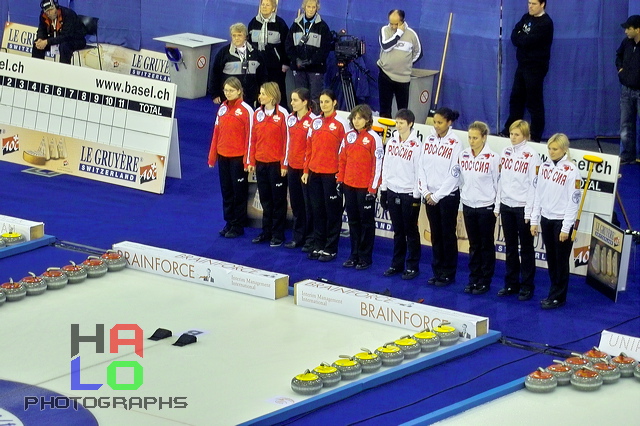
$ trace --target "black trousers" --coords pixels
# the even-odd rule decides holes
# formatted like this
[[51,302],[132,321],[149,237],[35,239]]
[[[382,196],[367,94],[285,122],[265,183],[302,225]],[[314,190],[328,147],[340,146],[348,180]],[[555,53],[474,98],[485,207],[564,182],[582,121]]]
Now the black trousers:
[[434,206],[426,204],[426,212],[430,225],[433,257],[432,262],[432,270],[435,276],[439,278],[447,278],[454,280],[456,275],[458,256],[457,236],[456,234],[458,210],[460,202],[460,193],[458,189],[454,193],[442,199]]
[[308,183],[311,202],[313,221],[313,249],[323,251],[329,254],[337,254],[342,221],[343,203],[342,197],[338,196],[336,188],[337,183],[335,173],[330,173],[326,174],[310,172]]
[[357,262],[371,263],[375,236],[375,197],[370,200],[365,199],[368,192],[367,188],[354,188],[344,184],[344,190],[345,206],[348,219],[351,247],[350,259]]
[[312,244],[312,233],[313,225],[308,187],[308,184],[302,184],[301,178],[304,170],[289,167],[287,175],[289,194],[289,199],[291,206],[293,218],[293,239],[298,245],[303,244]]
[[525,222],[524,215],[524,207],[510,207],[504,204],[500,204],[500,214],[505,242],[506,262],[505,287],[509,287],[514,289],[533,290],[535,286],[534,281],[536,271],[535,258],[534,238],[531,234],[530,228],[530,224]]
[[[398,269],[419,270],[419,263],[421,256],[421,248],[418,224],[418,220],[420,208],[420,199],[414,199],[412,194],[404,194],[398,193],[388,190],[387,194],[388,204],[388,209],[394,232],[394,243],[391,267]],[[405,266],[405,257],[406,259],[406,269]]]
[[286,224],[287,204],[287,178],[281,176],[280,162],[275,162],[265,163],[256,161],[256,178],[260,202],[263,210],[262,225],[262,232],[267,235],[284,241],[284,233]]
[[383,70],[379,68],[378,86],[379,90],[380,114],[381,117],[392,118],[392,103],[395,95],[396,101],[397,109],[408,108],[410,83],[402,83],[391,80]]
[[469,283],[473,283],[481,285],[490,285],[494,274],[496,257],[495,252],[495,242],[494,235],[496,218],[493,212],[494,206],[478,208],[472,208],[463,204],[463,214],[465,226],[469,242]]
[[[60,62],[63,63],[70,64],[72,57],[74,51],[82,49],[86,46],[86,40],[83,38],[79,39],[73,39],[67,42],[60,43],[59,45],[60,58]],[[37,49],[34,44],[32,47],[32,57],[39,59],[44,59],[47,51],[48,53],[52,47],[49,44],[44,50]]]
[[230,227],[235,230],[240,230],[244,228],[247,220],[248,180],[247,172],[244,170],[243,157],[225,157],[218,154],[218,166],[223,206],[223,218]]
[[[570,265],[570,258],[573,243],[570,238],[563,242],[558,241],[562,226],[562,220],[552,220],[542,217],[541,220],[542,236],[546,251],[546,258],[548,267],[548,271],[551,283],[548,298],[550,300],[558,300],[562,302],[566,301],[568,288]],[[571,235],[573,228],[568,232]]]
[[502,133],[509,134],[509,128],[513,122],[524,117],[525,106],[531,117],[531,140],[537,142],[541,141],[545,125],[545,112],[543,96],[543,81],[548,71],[548,67],[534,68],[518,66],[515,73],[514,80],[510,97],[509,110],[509,115]]

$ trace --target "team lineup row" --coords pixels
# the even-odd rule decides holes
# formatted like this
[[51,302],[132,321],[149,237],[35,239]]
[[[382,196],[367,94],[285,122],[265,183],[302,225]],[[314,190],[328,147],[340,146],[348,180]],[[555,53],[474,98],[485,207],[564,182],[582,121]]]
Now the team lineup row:
[[501,215],[506,247],[506,265],[505,286],[498,293],[501,297],[517,293],[520,300],[530,300],[534,292],[535,259],[533,240],[539,226],[546,249],[551,285],[548,297],[542,300],[542,308],[555,308],[565,304],[569,276],[570,236],[577,214],[582,182],[578,169],[569,157],[569,141],[564,134],[553,135],[548,142],[549,159],[542,164],[538,154],[528,144],[529,124],[521,119],[510,126],[511,145],[498,154],[492,151],[486,142],[489,131],[485,123],[475,121],[469,128],[469,148],[465,149],[451,127],[460,114],[448,108],[436,110],[432,133],[422,143],[413,129],[415,118],[410,110],[402,109],[395,115],[396,130],[384,147],[379,135],[372,130],[373,118],[371,108],[364,104],[356,106],[345,121],[336,114],[337,101],[334,92],[326,88],[319,97],[320,115],[313,114],[309,89],[297,88],[291,95],[291,115],[280,105],[281,97],[277,83],[270,82],[262,84],[258,97],[260,105],[255,111],[244,101],[241,81],[231,76],[224,83],[225,100],[218,110],[208,158],[209,167],[218,166],[225,224],[219,234],[230,239],[243,235],[247,218],[248,174],[255,171],[260,202],[263,210],[262,231],[252,243],[269,242],[274,248],[284,243],[288,192],[293,215],[293,238],[284,245],[288,248],[301,247],[310,259],[326,262],[336,259],[343,211],[347,214],[351,245],[350,255],[342,265],[362,270],[371,267],[375,234],[375,204],[378,197],[381,207],[389,212],[394,232],[394,246],[391,265],[384,275],[402,274],[402,279],[413,279],[418,275],[421,249],[418,227],[420,205],[424,203],[431,230],[433,276],[427,282],[438,287],[455,282],[458,255],[456,225],[460,201],[469,241],[469,280],[464,292],[480,295],[489,291],[495,268],[494,230],[497,216]]

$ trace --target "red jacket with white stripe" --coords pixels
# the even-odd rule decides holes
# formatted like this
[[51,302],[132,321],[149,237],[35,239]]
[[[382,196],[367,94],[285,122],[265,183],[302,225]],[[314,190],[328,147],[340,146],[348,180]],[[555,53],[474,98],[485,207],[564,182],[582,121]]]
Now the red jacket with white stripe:
[[209,166],[214,166],[217,160],[217,156],[234,157],[243,156],[243,160],[246,164],[248,142],[249,143],[251,136],[253,109],[240,98],[232,101],[225,101],[219,106],[209,153],[208,162]]
[[257,161],[265,163],[280,162],[281,169],[285,169],[285,149],[288,144],[289,134],[286,121],[287,111],[279,105],[276,105],[272,114],[267,114],[263,105],[256,110],[253,117],[253,127],[249,144],[247,164],[255,167]]
[[317,173],[337,173],[339,168],[338,153],[347,128],[349,127],[345,120],[337,116],[335,110],[334,113],[327,117],[322,116],[313,120],[307,141],[304,169],[305,174],[311,171]]
[[287,124],[289,131],[289,138],[285,158],[285,164],[295,169],[303,169],[304,165],[307,141],[312,122],[318,117],[310,111],[299,120],[296,112],[291,113],[287,119]]
[[381,139],[372,129],[367,130],[363,129],[359,131],[353,129],[346,134],[340,149],[339,158],[339,169],[337,177],[337,181],[354,188],[367,188],[369,193],[375,194],[380,184],[382,168],[382,160],[384,156],[384,151]]

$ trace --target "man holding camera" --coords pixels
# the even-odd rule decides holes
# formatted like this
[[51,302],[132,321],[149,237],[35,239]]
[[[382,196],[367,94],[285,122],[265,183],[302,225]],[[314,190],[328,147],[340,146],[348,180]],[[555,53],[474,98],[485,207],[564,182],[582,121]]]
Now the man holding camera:
[[324,85],[324,75],[326,71],[326,61],[332,46],[332,38],[330,30],[326,22],[322,20],[318,12],[320,5],[318,0],[304,0],[302,4],[302,12],[294,21],[290,29],[285,44],[286,52],[290,60],[296,88],[304,87],[310,90],[311,98],[317,102]]
[[380,117],[392,118],[392,103],[395,95],[398,110],[408,108],[410,80],[413,63],[417,61],[422,55],[421,45],[417,34],[405,23],[405,12],[396,8],[388,13],[389,24],[381,28],[379,40],[381,46],[380,57],[377,63],[379,70],[378,85],[379,89]]

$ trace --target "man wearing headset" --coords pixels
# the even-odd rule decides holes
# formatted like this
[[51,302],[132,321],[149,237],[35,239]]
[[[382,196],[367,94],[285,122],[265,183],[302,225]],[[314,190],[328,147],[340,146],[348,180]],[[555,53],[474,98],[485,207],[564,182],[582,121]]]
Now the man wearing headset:
[[82,49],[87,45],[85,40],[86,30],[84,25],[73,10],[65,7],[59,6],[56,0],[42,0],[40,6],[42,11],[35,41],[32,50],[32,57],[40,59],[44,59],[46,52],[49,51],[52,55],[60,54],[60,62],[70,64],[72,56],[74,51]]

